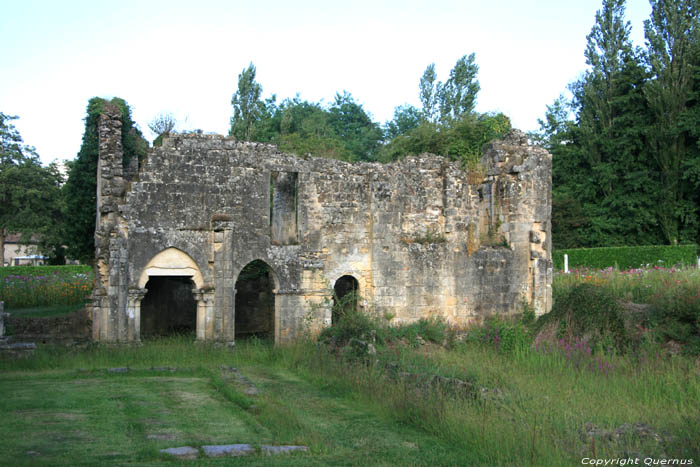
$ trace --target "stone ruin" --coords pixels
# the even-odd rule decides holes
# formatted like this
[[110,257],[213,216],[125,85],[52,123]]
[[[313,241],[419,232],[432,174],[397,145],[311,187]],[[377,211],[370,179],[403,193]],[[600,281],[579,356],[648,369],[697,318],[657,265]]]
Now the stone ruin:
[[551,155],[541,148],[529,145],[524,134],[516,131],[486,147],[480,164],[470,168],[434,155],[411,156],[390,164],[358,163],[285,154],[272,145],[240,141],[218,135],[178,134],[165,138],[162,146],[153,148],[137,173],[123,168],[120,113],[108,105],[99,120],[96,250],[96,284],[93,300],[93,339],[105,342],[138,342],[142,337],[183,331],[195,333],[197,340],[231,342],[248,335],[264,336],[280,343],[334,324],[333,303],[338,300],[401,324],[437,315],[453,325],[465,325],[488,315],[515,313],[527,302],[539,315],[551,309]]

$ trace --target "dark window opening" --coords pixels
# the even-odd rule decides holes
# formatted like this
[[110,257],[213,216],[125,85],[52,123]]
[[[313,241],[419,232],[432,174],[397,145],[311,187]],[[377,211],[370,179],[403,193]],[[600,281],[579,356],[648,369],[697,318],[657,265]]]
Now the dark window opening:
[[244,267],[235,284],[236,293],[235,304],[235,339],[255,336],[264,339],[274,339],[274,317],[275,299],[273,291],[273,280],[271,270],[265,262],[259,260],[255,260]]
[[146,285],[147,292],[141,303],[141,337],[151,337],[175,335],[194,335],[196,328],[196,317],[197,303],[193,296],[192,291],[194,285],[190,277],[166,276],[151,276]]
[[352,276],[346,275],[339,278],[334,285],[334,292],[332,314],[332,324],[335,325],[342,317],[345,313],[357,310],[358,298],[358,281]]
[[270,213],[271,243],[277,245],[288,245],[298,243],[297,222],[298,172],[272,172],[270,179]]

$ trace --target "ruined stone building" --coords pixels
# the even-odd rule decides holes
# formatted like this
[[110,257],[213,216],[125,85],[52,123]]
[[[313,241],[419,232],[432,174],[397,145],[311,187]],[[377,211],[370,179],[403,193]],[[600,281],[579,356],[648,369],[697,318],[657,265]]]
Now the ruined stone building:
[[431,155],[412,156],[391,164],[355,163],[285,154],[270,145],[238,141],[218,135],[172,135],[150,152],[137,174],[129,175],[122,168],[121,123],[118,110],[106,107],[99,124],[98,204],[96,239],[96,283],[93,308],[93,338],[105,342],[134,342],[146,336],[182,331],[196,332],[196,339],[229,342],[246,335],[263,335],[282,343],[305,331],[333,325],[332,302],[356,295],[350,304],[399,324],[437,315],[454,324],[465,324],[488,314],[517,312],[525,301],[540,314],[551,308],[551,156],[541,148],[528,145],[525,136],[518,131],[486,147],[481,164],[467,171],[462,164]]

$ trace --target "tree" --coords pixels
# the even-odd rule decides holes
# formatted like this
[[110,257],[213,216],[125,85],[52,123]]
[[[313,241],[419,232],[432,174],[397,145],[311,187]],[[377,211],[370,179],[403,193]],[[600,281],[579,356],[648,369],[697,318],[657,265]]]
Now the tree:
[[691,135],[682,120],[691,110],[689,105],[693,100],[694,73],[699,62],[700,34],[700,3],[696,0],[651,0],[652,11],[651,16],[644,24],[648,47],[646,59],[653,76],[644,89],[650,107],[654,114],[654,125],[649,133],[650,149],[661,177],[662,189],[657,211],[666,240],[671,244],[696,239],[698,230],[697,207],[684,181],[683,167],[692,159],[697,147],[693,147]]
[[444,85],[438,85],[438,94],[440,114],[440,119],[444,122],[449,120],[458,119],[473,112],[476,104],[476,97],[480,89],[480,85],[476,77],[479,69],[475,62],[475,54],[473,53],[468,56],[461,57],[450,72],[450,76]]
[[385,135],[390,141],[381,147],[379,159],[383,161],[396,160],[408,154],[416,154],[427,152],[446,156],[454,160],[460,160],[470,166],[476,164],[481,157],[483,146],[490,141],[504,136],[511,128],[510,120],[505,115],[498,113],[489,113],[479,114],[474,111],[477,95],[480,88],[476,76],[478,72],[474,53],[460,58],[450,72],[448,80],[444,83],[436,81],[435,64],[429,64],[419,82],[419,96],[422,106],[421,110],[408,105],[395,108],[393,120],[385,125]]
[[574,141],[579,145],[580,151],[568,153],[580,155],[579,173],[585,180],[585,184],[579,184],[577,198],[582,203],[591,220],[588,236],[595,246],[608,245],[659,243],[658,224],[655,209],[658,189],[657,174],[652,170],[646,145],[646,137],[651,118],[642,89],[648,77],[643,65],[640,50],[633,47],[630,38],[631,25],[625,19],[625,0],[603,0],[602,9],[596,13],[595,23],[587,37],[587,46],[584,54],[590,67],[582,79],[572,85],[573,103],[577,118]]
[[421,111],[413,106],[408,104],[404,104],[395,108],[393,119],[385,124],[385,137],[390,140],[400,135],[407,133],[420,125],[421,119]]
[[383,134],[379,125],[373,121],[360,104],[356,103],[350,93],[344,90],[343,94],[336,93],[334,103],[330,106],[328,122],[335,136],[341,140],[348,151],[353,154],[355,160],[375,161],[383,138]]
[[11,122],[19,117],[0,113],[0,265],[4,265],[4,246],[5,236],[9,233],[21,233],[26,240],[33,234],[48,236],[59,217],[59,190],[61,178],[55,164],[48,167],[42,167],[38,156],[32,147],[24,145],[19,133]]
[[[65,215],[66,223],[64,244],[68,246],[68,256],[86,262],[92,262],[94,258],[94,238],[96,215],[97,164],[99,152],[98,121],[103,107],[108,101],[94,96],[88,103],[82,144],[76,159],[71,163],[67,181],[63,189],[65,198]],[[122,113],[122,132],[123,164],[126,168],[134,158],[140,163],[147,153],[148,144],[132,120],[130,108],[124,99],[114,98],[109,102],[118,106]]]
[[160,146],[163,137],[168,135],[175,129],[177,122],[172,113],[166,112],[161,112],[152,119],[148,124],[150,130],[156,137],[153,143],[156,146]]
[[396,160],[410,154],[431,153],[444,156],[452,160],[463,161],[465,165],[472,166],[480,160],[484,144],[496,139],[501,138],[511,130],[511,124],[508,117],[500,113],[486,113],[482,114],[472,113],[444,124],[423,121],[416,127],[394,138],[381,149],[379,159],[385,162]]
[[473,112],[476,104],[476,97],[480,89],[480,85],[476,77],[478,73],[478,66],[475,62],[475,53],[461,57],[450,72],[448,80],[444,83],[436,80],[435,63],[428,65],[420,80],[419,87],[419,96],[422,104],[421,115],[424,120],[433,123],[447,123],[452,120],[458,119]]
[[424,120],[434,123],[438,116],[438,95],[440,87],[440,83],[436,81],[437,76],[435,70],[435,64],[433,63],[427,67],[420,80],[419,85],[420,92],[419,95],[422,106],[422,116]]
[[262,93],[262,86],[255,81],[256,69],[252,62],[238,75],[238,81],[237,90],[233,95],[231,102],[235,113],[231,119],[230,135],[242,140],[252,141],[254,138],[254,127],[260,118],[265,107],[260,98]]

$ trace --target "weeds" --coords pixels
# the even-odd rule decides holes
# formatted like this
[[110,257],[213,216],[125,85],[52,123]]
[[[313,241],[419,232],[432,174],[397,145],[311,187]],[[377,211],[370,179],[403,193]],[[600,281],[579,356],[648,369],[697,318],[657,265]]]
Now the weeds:
[[[569,321],[579,322],[582,327],[590,330],[592,326],[611,331],[598,344],[615,347],[617,351],[624,351],[626,346],[636,350],[646,339],[679,347],[679,351],[691,355],[700,355],[700,270],[687,268],[653,266],[620,271],[613,268],[597,270],[576,269],[569,274],[556,274],[553,287],[554,304],[553,313],[541,320],[541,325],[553,317],[562,318],[562,308],[568,308]],[[561,331],[573,323],[562,323]],[[572,329],[577,336],[581,330]]]

